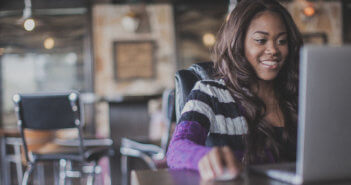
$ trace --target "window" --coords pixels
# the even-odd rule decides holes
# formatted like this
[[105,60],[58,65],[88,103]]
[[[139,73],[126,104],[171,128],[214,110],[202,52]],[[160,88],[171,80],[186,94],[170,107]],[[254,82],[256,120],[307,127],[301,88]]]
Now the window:
[[[86,70],[91,68],[90,44],[86,44],[89,37],[89,25],[87,13],[85,8],[74,8],[69,11],[62,10],[53,15],[39,15],[35,16],[36,26],[33,31],[25,31],[21,22],[21,15],[17,16],[6,16],[0,17],[0,48],[1,76],[2,86],[1,90],[2,110],[2,123],[3,127],[11,127],[16,126],[16,119],[13,109],[12,96],[16,93],[27,93],[45,91],[56,91],[77,90],[81,92],[88,92],[92,90],[92,72]],[[66,12],[62,16],[60,12]]]

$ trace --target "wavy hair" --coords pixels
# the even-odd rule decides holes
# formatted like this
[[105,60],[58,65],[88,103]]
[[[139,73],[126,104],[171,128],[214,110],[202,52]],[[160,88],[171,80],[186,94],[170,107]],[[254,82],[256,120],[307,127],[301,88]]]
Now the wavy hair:
[[284,64],[281,70],[273,82],[274,92],[277,98],[279,106],[283,113],[285,124],[283,135],[284,140],[291,142],[296,144],[297,120],[298,82],[299,56],[299,50],[303,43],[301,34],[288,11],[278,2],[274,0],[241,0],[230,14],[228,19],[221,27],[217,35],[217,40],[212,50],[212,57],[218,78],[224,79],[230,92],[235,100],[239,103],[243,110],[242,114],[246,119],[248,128],[248,132],[244,137],[246,145],[246,151],[243,160],[243,164],[249,164],[253,162],[258,158],[264,161],[269,160],[264,158],[266,148],[270,149],[276,157],[280,161],[279,144],[274,138],[273,133],[273,126],[262,119],[266,114],[266,105],[257,95],[252,89],[253,85],[258,85],[258,78],[253,68],[245,57],[244,44],[246,33],[251,21],[257,13],[264,11],[269,11],[274,12],[280,15],[286,27],[287,32],[288,50],[288,55]]

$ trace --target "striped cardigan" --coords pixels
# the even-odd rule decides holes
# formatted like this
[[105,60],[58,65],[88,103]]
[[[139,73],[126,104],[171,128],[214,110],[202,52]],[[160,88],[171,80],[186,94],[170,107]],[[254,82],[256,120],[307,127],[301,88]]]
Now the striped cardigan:
[[[182,111],[181,116],[170,143],[167,154],[167,163],[170,168],[192,169],[197,170],[198,162],[213,146],[224,146],[226,145],[232,148],[236,157],[239,161],[242,160],[245,147],[243,137],[248,131],[246,119],[242,116],[242,111],[231,95],[223,80],[205,80],[201,81],[198,81],[190,93],[187,101]],[[270,155],[271,162],[275,161],[272,155]]]

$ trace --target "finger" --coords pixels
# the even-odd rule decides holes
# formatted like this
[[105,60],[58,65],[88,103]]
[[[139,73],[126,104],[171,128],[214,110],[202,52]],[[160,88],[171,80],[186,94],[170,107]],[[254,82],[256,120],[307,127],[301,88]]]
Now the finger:
[[207,178],[208,177],[207,179],[212,179],[215,177],[215,173],[212,165],[212,161],[210,159],[208,155],[205,159],[205,163],[207,171],[206,170],[207,174]]
[[210,152],[209,156],[211,163],[211,165],[215,173],[215,176],[221,175],[223,172],[224,165],[223,162],[222,155],[220,149],[221,148],[216,147]]
[[209,155],[206,155],[200,160],[199,165],[199,169],[201,177],[205,180],[209,180],[209,179],[213,178],[213,174],[209,163],[208,156]]
[[203,159],[201,159],[198,164],[198,167],[201,178],[205,179],[203,178],[205,178],[205,168],[203,163]]
[[229,171],[233,173],[234,175],[238,175],[240,172],[241,171],[240,166],[235,157],[233,153],[229,147],[223,147],[222,150],[226,165]]

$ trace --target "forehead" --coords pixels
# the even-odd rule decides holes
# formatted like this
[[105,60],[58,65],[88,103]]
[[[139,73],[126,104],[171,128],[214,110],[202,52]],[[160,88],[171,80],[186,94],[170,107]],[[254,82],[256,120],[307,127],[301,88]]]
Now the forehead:
[[281,15],[275,12],[268,11],[264,11],[256,14],[251,21],[248,28],[248,32],[262,31],[270,33],[270,32],[275,33],[285,32],[286,31],[286,27]]

